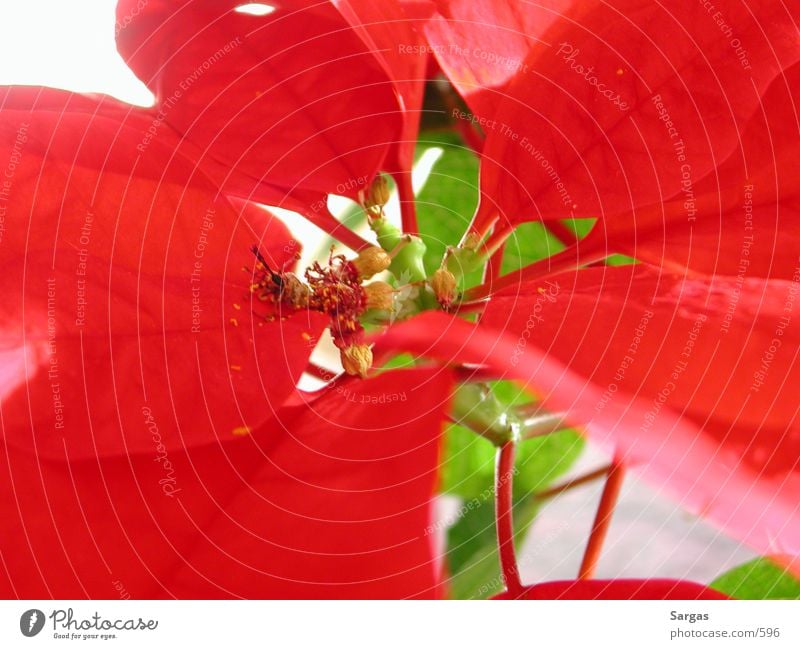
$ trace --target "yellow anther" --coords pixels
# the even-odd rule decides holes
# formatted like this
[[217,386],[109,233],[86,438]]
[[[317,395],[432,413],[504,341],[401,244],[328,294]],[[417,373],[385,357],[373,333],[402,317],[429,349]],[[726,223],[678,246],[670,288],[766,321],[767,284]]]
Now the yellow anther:
[[433,275],[430,281],[431,287],[439,303],[445,307],[449,307],[452,303],[456,295],[457,283],[456,279],[453,273],[446,269],[440,268]]
[[373,354],[370,346],[363,344],[354,344],[340,351],[340,356],[342,365],[346,373],[350,375],[360,376],[362,378],[366,378],[369,370],[373,362]]
[[390,265],[392,260],[389,254],[381,248],[377,246],[370,246],[360,252],[358,256],[352,262],[362,279],[368,279],[377,274],[387,269]]
[[368,189],[361,193],[361,197],[363,206],[371,215],[378,216],[382,213],[383,206],[387,204],[391,195],[388,182],[385,176],[378,174],[374,179]]
[[366,297],[367,308],[388,311],[393,310],[393,289],[388,283],[380,281],[376,281],[362,286]]

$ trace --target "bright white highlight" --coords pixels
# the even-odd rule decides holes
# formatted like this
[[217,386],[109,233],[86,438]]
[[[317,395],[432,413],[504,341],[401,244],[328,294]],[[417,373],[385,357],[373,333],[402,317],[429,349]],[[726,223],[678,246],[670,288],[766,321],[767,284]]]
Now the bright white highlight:
[[264,16],[272,13],[277,9],[273,6],[262,3],[248,3],[235,8],[235,12],[256,16]]

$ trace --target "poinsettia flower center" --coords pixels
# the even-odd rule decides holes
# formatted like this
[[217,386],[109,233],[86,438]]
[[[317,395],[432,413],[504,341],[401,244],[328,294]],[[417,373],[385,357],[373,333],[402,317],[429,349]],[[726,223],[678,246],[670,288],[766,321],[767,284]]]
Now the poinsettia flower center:
[[[341,352],[344,369],[353,369],[355,374],[364,374],[371,364],[366,351],[355,352],[352,347],[363,346],[364,328],[360,319],[370,306],[368,293],[362,283],[367,277],[389,266],[389,257],[383,260],[373,252],[354,260],[349,260],[343,255],[330,254],[327,265],[315,262],[305,270],[304,279],[291,272],[273,270],[255,245],[253,251],[258,260],[250,290],[260,301],[272,303],[283,313],[288,307],[291,311],[310,310],[326,314],[331,320],[330,329],[334,342]],[[363,358],[365,366],[362,371],[344,360],[357,357]]]
[[[467,274],[483,266],[493,252],[472,233],[459,246],[448,246],[439,267],[429,275],[424,263],[426,247],[421,237],[407,233],[387,219],[384,210],[390,194],[385,176],[378,176],[359,197],[378,245],[365,246],[355,258],[350,259],[331,250],[326,263],[315,261],[300,274],[273,269],[255,245],[251,248],[258,261],[250,288],[260,301],[272,303],[280,313],[309,310],[324,314],[330,318],[329,329],[346,373],[365,378],[373,363],[371,346],[367,343],[365,326],[390,326],[395,322],[429,310],[457,311],[463,282]],[[385,273],[387,281],[372,279],[380,273]]]

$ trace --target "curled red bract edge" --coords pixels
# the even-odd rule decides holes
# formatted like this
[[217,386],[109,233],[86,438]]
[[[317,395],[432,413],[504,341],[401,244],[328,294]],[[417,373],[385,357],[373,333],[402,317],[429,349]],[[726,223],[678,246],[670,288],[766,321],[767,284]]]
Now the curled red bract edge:
[[[498,304],[495,318],[512,315],[507,324],[484,318],[479,326],[439,313],[428,313],[393,327],[376,340],[376,359],[402,351],[480,370],[483,377],[517,380],[540,397],[545,409],[566,413],[566,419],[611,453],[616,453],[627,466],[661,488],[689,510],[705,518],[764,554],[800,555],[800,466],[794,445],[796,434],[789,406],[768,407],[771,398],[790,388],[780,367],[765,385],[763,418],[774,417],[775,423],[766,428],[730,413],[727,423],[709,423],[709,415],[725,417],[726,411],[693,411],[679,400],[694,390],[691,379],[695,372],[702,376],[702,363],[713,350],[704,339],[696,355],[699,366],[688,369],[686,385],[671,377],[694,321],[680,319],[673,338],[667,339],[663,364],[654,366],[644,352],[664,339],[663,321],[642,344],[641,366],[629,369],[631,384],[609,381],[625,358],[616,354],[615,347],[598,343],[597,336],[582,341],[580,337],[569,339],[570,328],[579,328],[594,318],[596,327],[614,326],[613,315],[608,322],[589,308],[584,318],[563,319],[554,311],[548,321],[545,303],[554,304],[544,296],[539,309],[524,307],[516,311],[507,304]],[[566,326],[562,347],[552,349],[530,332],[536,332],[539,316],[555,330]],[[731,397],[748,389],[748,383],[727,385],[721,369],[709,378],[709,389]],[[702,302],[701,294],[690,296],[686,304],[664,300],[680,313]],[[621,320],[620,337],[635,336],[639,319]],[[570,286],[562,284],[562,306],[571,304]],[[781,363],[795,363],[797,348],[792,346]],[[672,382],[675,386],[662,403],[660,391]],[[723,368],[737,359],[722,354]],[[601,361],[594,369],[588,349]],[[621,283],[635,293],[638,285]],[[746,440],[755,434],[757,442],[751,446]],[[579,344],[582,356],[571,357]],[[644,383],[637,383],[637,373],[647,378]],[[525,325],[533,317],[534,325]],[[702,395],[696,403],[702,407]]]
[[723,594],[704,585],[688,581],[661,579],[638,580],[630,579],[619,579],[615,580],[582,580],[546,582],[526,587],[519,595],[513,596],[506,591],[491,598],[496,600],[517,599],[552,600],[560,599],[571,600],[723,600],[729,598]]

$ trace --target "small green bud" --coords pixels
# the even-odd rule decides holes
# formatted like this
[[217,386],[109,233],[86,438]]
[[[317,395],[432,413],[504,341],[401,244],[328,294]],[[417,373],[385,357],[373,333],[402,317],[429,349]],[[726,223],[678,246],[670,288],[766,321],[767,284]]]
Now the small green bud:
[[392,262],[389,270],[399,279],[403,279],[408,282],[423,282],[427,276],[423,261],[426,247],[423,241],[418,237],[404,234],[400,229],[382,216],[370,222],[371,229],[376,233],[378,242],[381,247],[392,255]]

